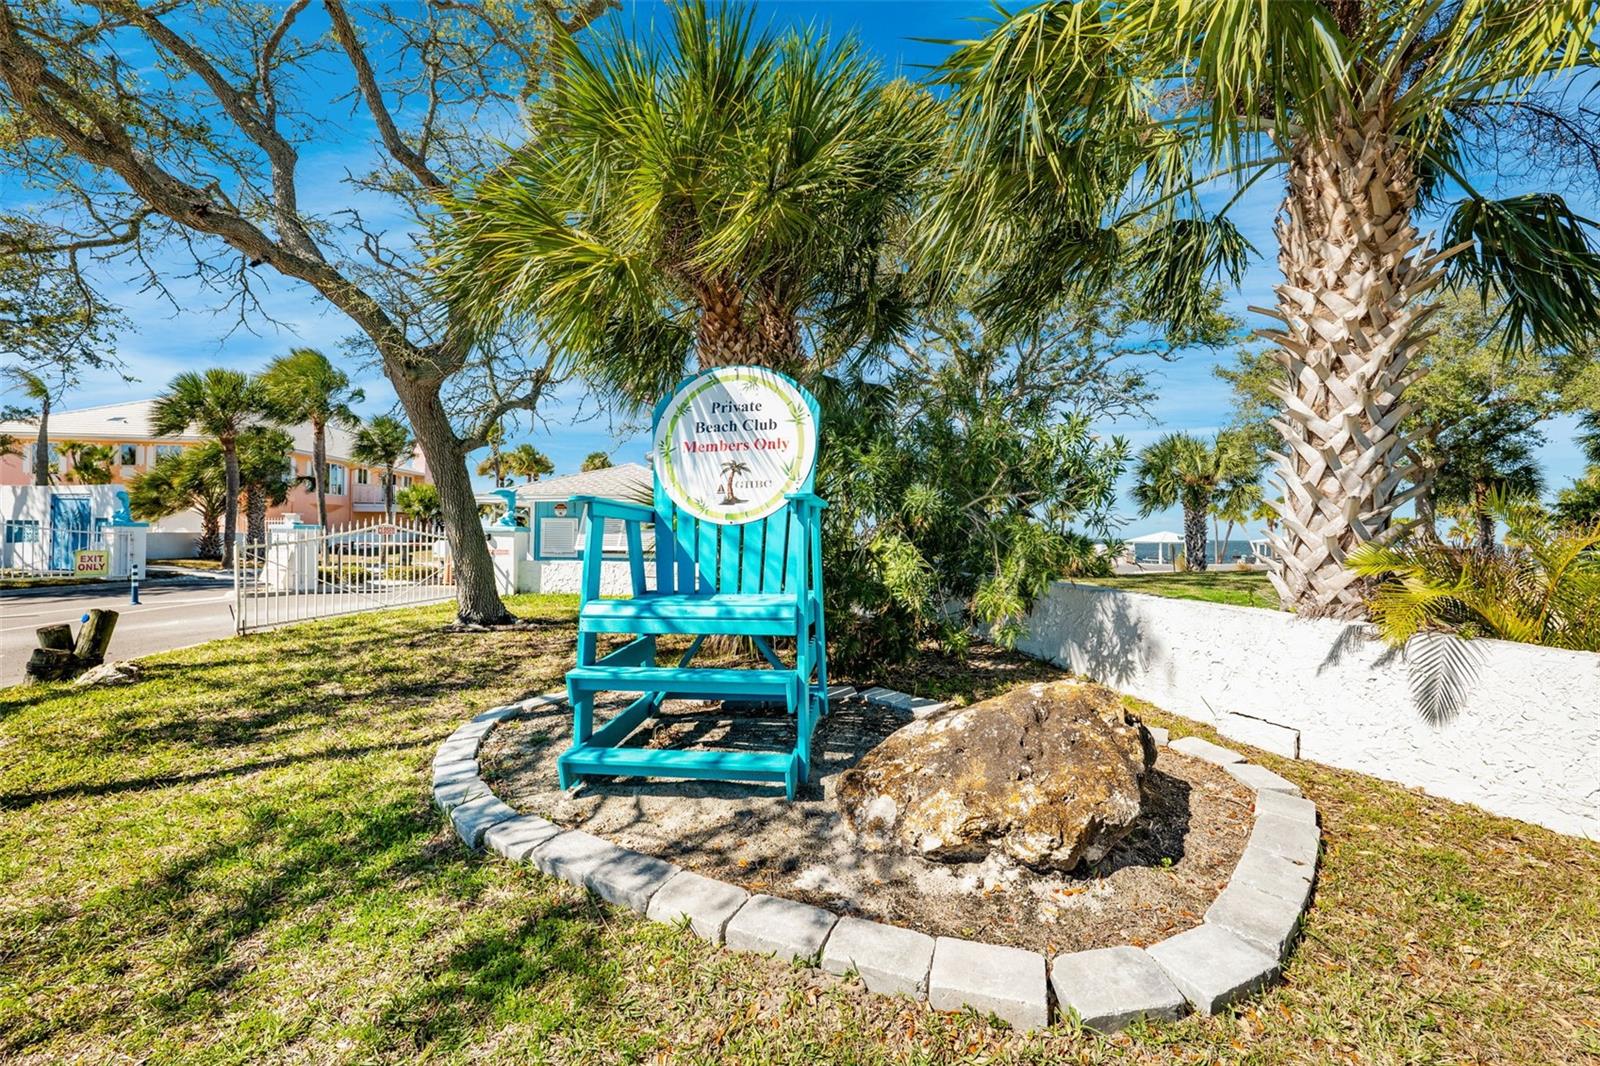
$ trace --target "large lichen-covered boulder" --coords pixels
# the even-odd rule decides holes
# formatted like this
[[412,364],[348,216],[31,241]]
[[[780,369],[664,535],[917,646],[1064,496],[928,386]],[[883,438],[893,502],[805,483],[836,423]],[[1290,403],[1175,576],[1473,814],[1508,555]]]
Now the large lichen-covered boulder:
[[895,732],[839,777],[836,795],[842,814],[863,847],[871,851],[901,850],[946,862],[979,861],[995,850],[1031,867],[1064,871],[1102,858],[1133,826],[1140,812],[1143,782],[1156,757],[1152,737],[1112,691],[1095,684],[1061,681],[1023,686],[989,700],[915,721]]

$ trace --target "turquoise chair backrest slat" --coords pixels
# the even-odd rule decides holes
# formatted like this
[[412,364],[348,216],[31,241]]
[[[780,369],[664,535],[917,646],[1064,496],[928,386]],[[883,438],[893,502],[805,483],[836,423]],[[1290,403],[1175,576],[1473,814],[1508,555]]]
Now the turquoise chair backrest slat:
[[668,499],[660,498],[658,487],[656,534],[656,590],[695,595],[710,595],[717,591],[753,594],[777,594],[792,591],[800,561],[797,553],[805,549],[797,511],[791,504],[766,518],[738,525],[720,526],[682,512]]
[[[652,506],[656,513],[656,587],[659,592],[708,596],[714,593],[776,594],[794,592],[801,552],[808,551],[796,506],[790,503],[767,517],[740,524],[720,525],[679,510],[655,477]],[[656,405],[652,425],[658,423],[672,394]],[[814,491],[815,473],[813,467],[799,491]],[[821,419],[814,400],[808,396],[814,418]]]

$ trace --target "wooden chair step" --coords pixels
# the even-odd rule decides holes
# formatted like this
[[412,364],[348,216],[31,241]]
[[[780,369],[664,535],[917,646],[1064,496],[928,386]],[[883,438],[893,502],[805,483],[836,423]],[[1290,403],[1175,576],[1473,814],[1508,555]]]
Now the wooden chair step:
[[704,695],[714,698],[749,696],[782,699],[797,676],[791,670],[632,666],[596,666],[571,668],[566,675],[570,691],[575,694],[605,691]]
[[559,762],[562,775],[604,775],[628,777],[654,777],[790,783],[799,774],[798,757],[792,753],[709,751],[688,751],[669,749],[576,747],[561,755]]

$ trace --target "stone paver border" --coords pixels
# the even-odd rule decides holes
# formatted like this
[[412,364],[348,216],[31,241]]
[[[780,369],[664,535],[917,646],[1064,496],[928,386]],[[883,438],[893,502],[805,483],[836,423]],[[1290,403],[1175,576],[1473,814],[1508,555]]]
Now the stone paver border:
[[[464,843],[540,869],[659,922],[682,923],[710,943],[819,964],[829,973],[859,975],[871,991],[930,1000],[936,1009],[971,1009],[1000,1017],[1021,1030],[1044,1027],[1055,1017],[1071,1016],[1086,1027],[1111,1033],[1142,1017],[1150,1021],[1174,1020],[1191,1009],[1210,1015],[1264,987],[1276,977],[1294,941],[1310,896],[1321,844],[1317,810],[1293,784],[1229,749],[1192,736],[1169,741],[1166,730],[1150,727],[1158,745],[1217,764],[1256,794],[1250,839],[1229,883],[1206,913],[1203,924],[1144,949],[1128,945],[1045,958],[1031,951],[925,934],[836,915],[825,910],[745,890],[509,807],[479,777],[478,755],[484,740],[499,723],[522,712],[567,702],[560,691],[489,709],[462,726],[439,747],[433,763],[433,799]],[[830,699],[861,698],[921,717],[946,706],[878,687],[862,693],[838,685]]]

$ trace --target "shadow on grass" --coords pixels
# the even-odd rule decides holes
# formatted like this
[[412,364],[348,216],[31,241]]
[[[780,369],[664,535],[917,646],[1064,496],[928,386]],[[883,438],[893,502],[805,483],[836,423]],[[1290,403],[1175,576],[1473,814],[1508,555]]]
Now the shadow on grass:
[[380,744],[341,748],[262,759],[188,774],[158,775],[89,784],[66,786],[30,792],[0,793],[0,810],[21,810],[34,805],[58,800],[108,796],[122,793],[182,786],[325,760],[349,760],[380,752],[399,752],[432,747],[435,743],[429,739],[404,743]]
[[581,1011],[603,1010],[614,999],[618,985],[616,967],[600,935],[607,919],[594,896],[578,902],[547,902],[507,923],[464,934],[444,959],[422,976],[421,984],[396,996],[378,1013],[383,1052],[417,1053],[458,1045],[488,1021],[501,1026],[528,1016],[550,1029],[567,1012],[560,1000],[567,997]]

